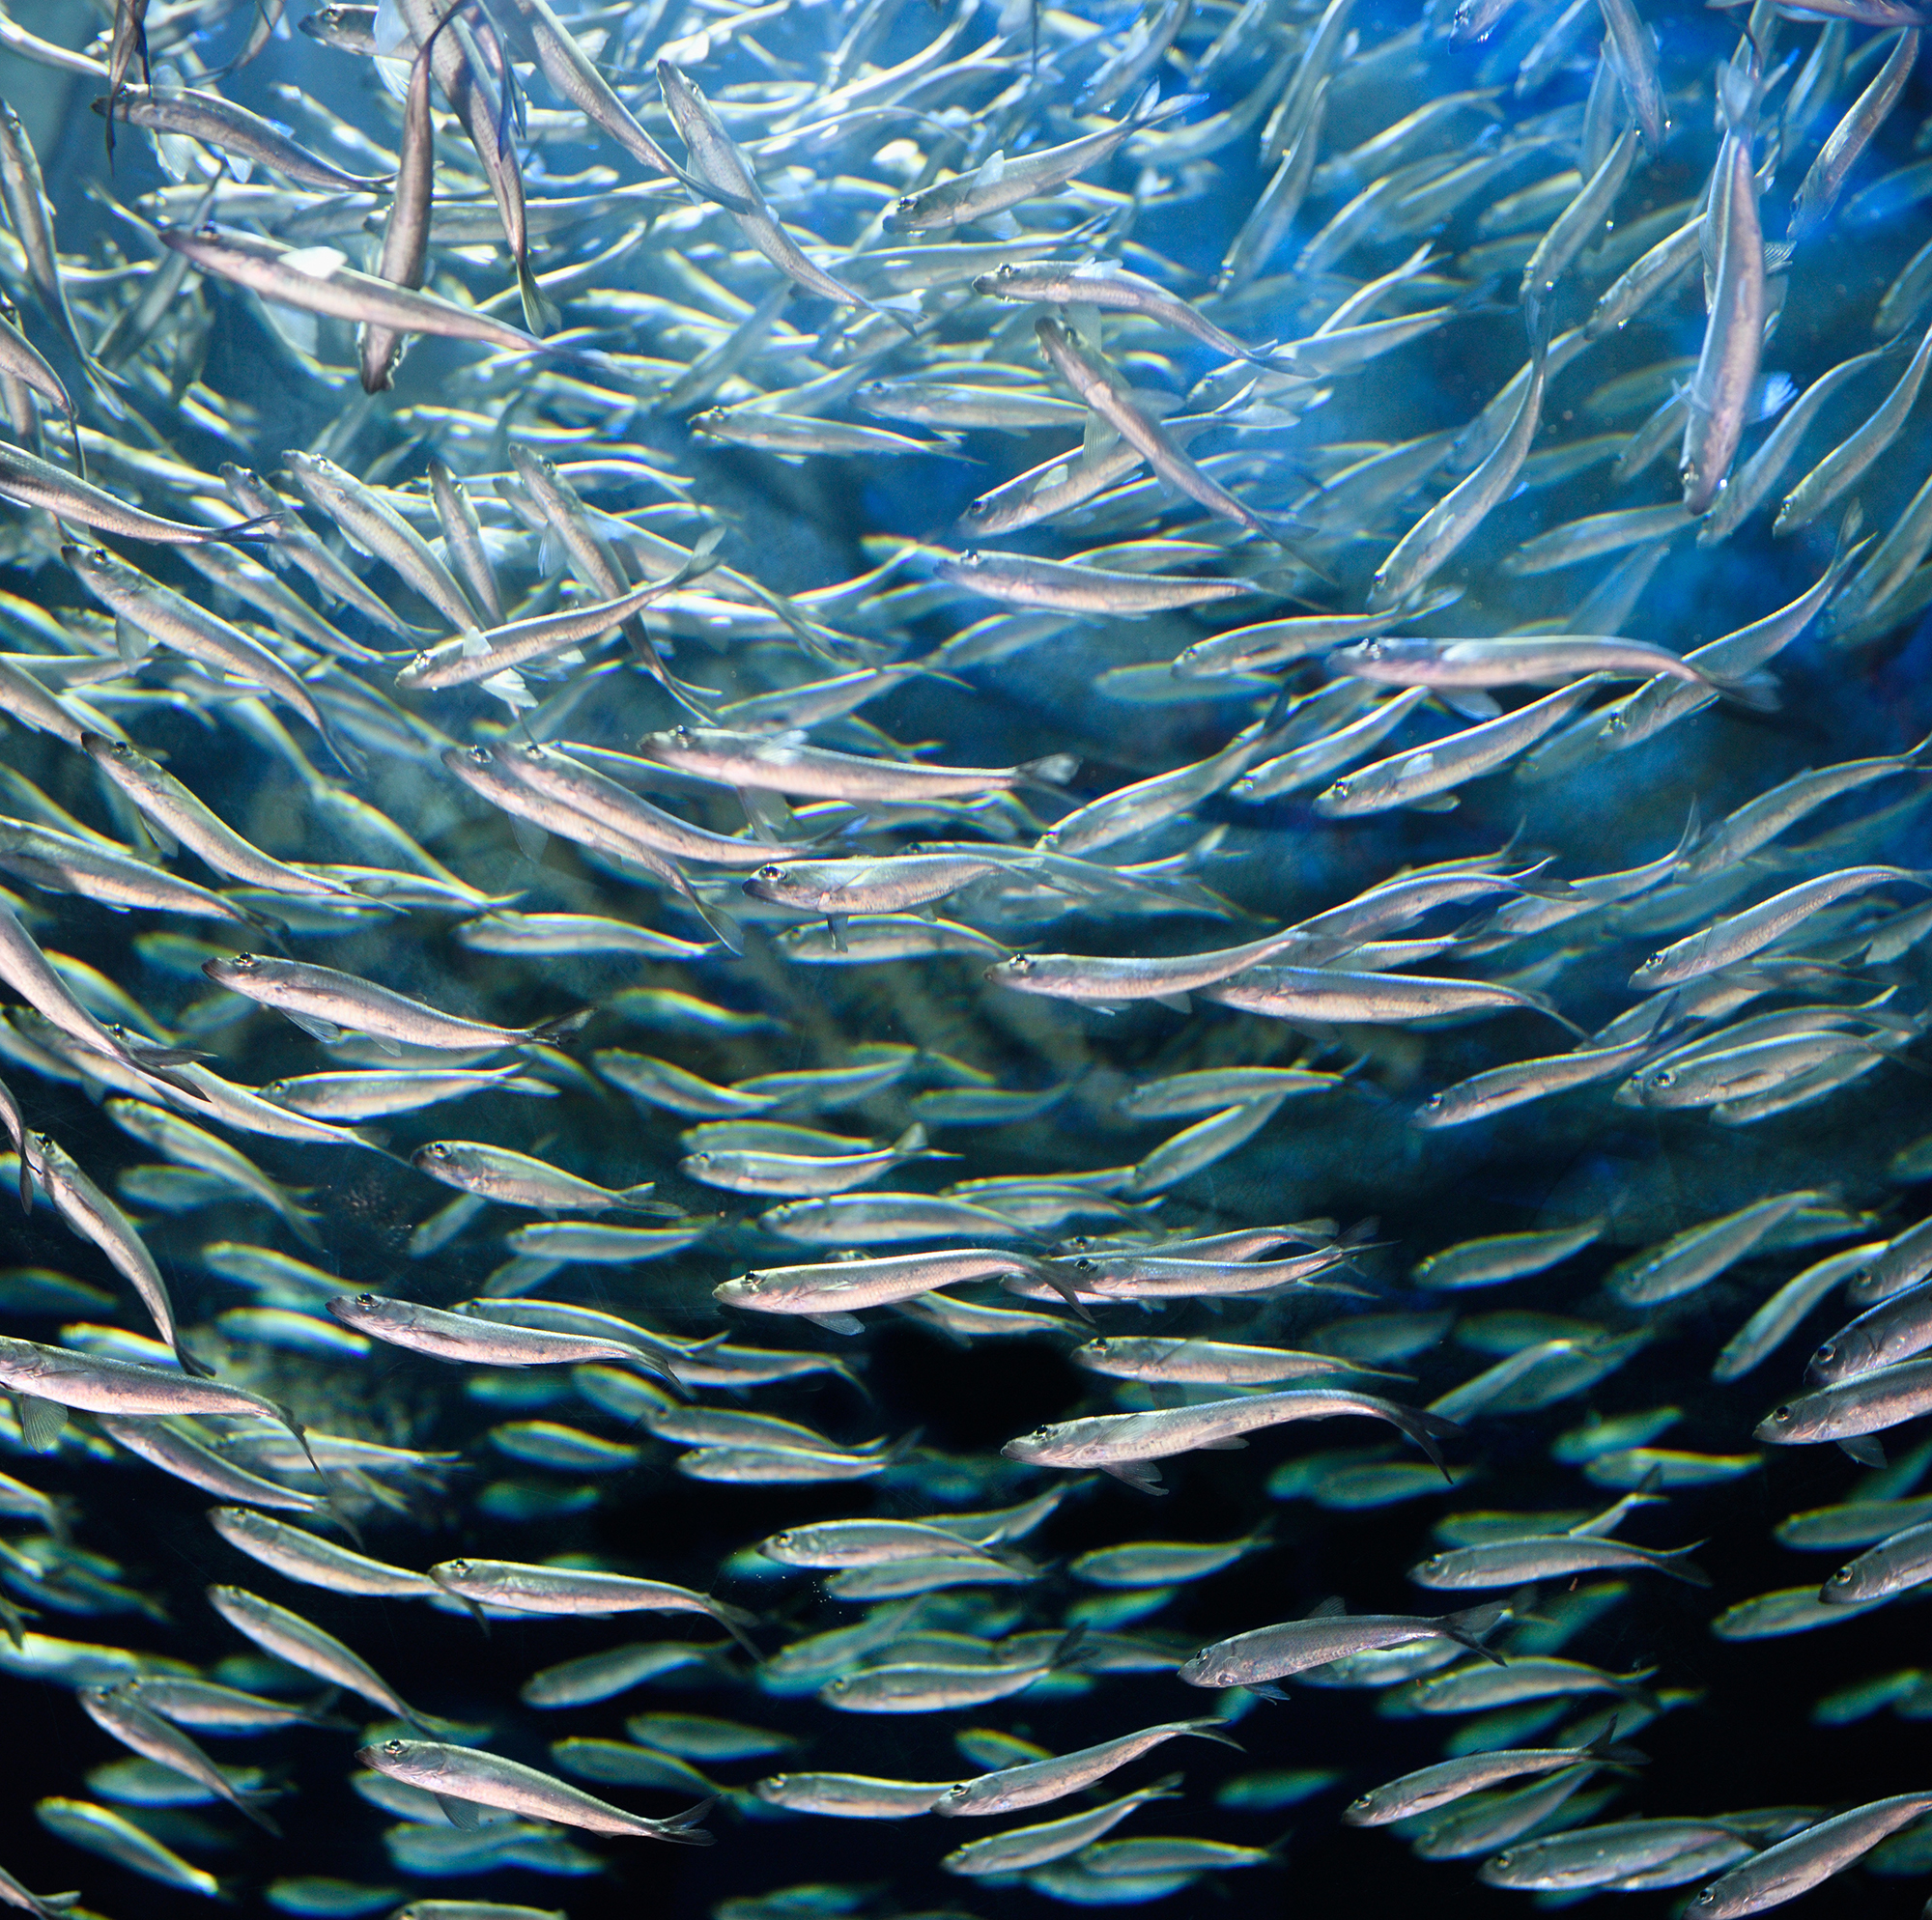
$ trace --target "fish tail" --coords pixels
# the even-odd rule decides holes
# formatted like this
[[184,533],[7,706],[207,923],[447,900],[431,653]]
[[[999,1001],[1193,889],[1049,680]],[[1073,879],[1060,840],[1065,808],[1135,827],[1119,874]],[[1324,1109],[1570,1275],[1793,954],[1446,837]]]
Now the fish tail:
[[560,313],[554,302],[543,292],[526,257],[517,261],[518,283],[526,324],[529,331],[539,337],[544,337],[557,330],[561,323]]
[[1174,1730],[1177,1735],[1190,1735],[1210,1739],[1234,1748],[1237,1751],[1245,1751],[1240,1742],[1228,1734],[1223,1723],[1215,1718],[1202,1718],[1178,1724]]
[[1438,1629],[1450,1638],[1497,1665],[1506,1664],[1504,1656],[1485,1644],[1486,1637],[1514,1614],[1510,1601],[1493,1601],[1443,1617],[1438,1624]]
[[1707,1542],[1700,1539],[1680,1549],[1659,1552],[1646,1557],[1656,1569],[1691,1585],[1708,1588],[1714,1584],[1710,1575],[1690,1562],[1689,1557]]
[[698,1803],[681,1814],[652,1824],[659,1837],[691,1845],[707,1846],[714,1844],[716,1837],[696,1824],[706,1816],[716,1803],[716,1795]]

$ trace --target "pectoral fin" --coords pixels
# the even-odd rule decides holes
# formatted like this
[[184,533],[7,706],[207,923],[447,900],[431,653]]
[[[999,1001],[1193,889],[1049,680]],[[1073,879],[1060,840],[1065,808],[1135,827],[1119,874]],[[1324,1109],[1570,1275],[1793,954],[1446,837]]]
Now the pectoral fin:
[[473,1804],[438,1793],[435,1797],[439,1807],[454,1827],[463,1832],[474,1832],[483,1825],[480,1809]]
[[68,1409],[58,1402],[22,1395],[14,1398],[25,1445],[36,1453],[49,1453],[55,1449],[68,1422]]

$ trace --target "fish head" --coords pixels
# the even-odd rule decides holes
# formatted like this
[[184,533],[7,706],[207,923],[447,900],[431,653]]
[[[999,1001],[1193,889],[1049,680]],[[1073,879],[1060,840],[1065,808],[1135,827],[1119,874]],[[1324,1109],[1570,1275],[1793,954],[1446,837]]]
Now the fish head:
[[114,555],[102,548],[67,545],[62,548],[62,556],[71,569],[84,579],[110,579],[123,565]]
[[962,1811],[973,1800],[973,1789],[971,1783],[961,1782],[951,1786],[934,1804],[930,1811],[943,1816],[949,1816]]
[[992,272],[976,277],[972,283],[975,292],[984,296],[1000,298],[1017,298],[1021,296],[1010,291],[1012,283],[1020,277],[1015,264],[1009,262],[1003,264]]
[[439,1171],[452,1166],[457,1158],[452,1143],[432,1141],[411,1154],[411,1164],[421,1171],[435,1175]]
[[[749,1272],[718,1285],[713,1290],[714,1297],[724,1304],[743,1305],[755,1303],[765,1284],[765,1276],[756,1272]],[[690,1161],[708,1160],[709,1156],[694,1155],[689,1157]]]
[[1646,1105],[1656,1103],[1677,1084],[1679,1077],[1677,1069],[1668,1065],[1661,1065],[1638,1077],[1629,1084],[1633,1096],[1626,1101],[1623,1088],[1619,1088],[1616,1097],[1620,1104],[1633,1105]]
[[125,768],[138,768],[146,764],[146,759],[130,742],[111,740],[90,731],[84,731],[79,742],[83,749],[98,763],[108,761]]
[[769,863],[755,870],[752,877],[742,884],[746,895],[770,902],[782,904],[787,899],[787,890],[784,886],[786,871],[782,864]]
[[262,961],[252,953],[244,952],[228,957],[210,959],[204,963],[201,970],[206,977],[218,984],[227,985],[258,977],[262,971]]
[[1776,1407],[1753,1429],[1753,1437],[1760,1441],[1773,1444],[1789,1442],[1795,1432],[1798,1422],[1797,1409],[1787,1402]]
[[895,202],[882,223],[886,231],[895,233],[915,230],[917,222],[920,195],[916,193],[902,196]]
[[762,1778],[754,1784],[752,1790],[758,1798],[777,1804],[783,1804],[783,1796],[789,1789],[790,1779],[788,1775],[779,1774]]
[[1814,1352],[1806,1367],[1806,1381],[1820,1385],[1833,1383],[1870,1369],[1878,1360],[1868,1332],[1848,1328],[1824,1341]]
[[667,729],[645,733],[637,745],[639,752],[647,757],[657,757],[667,753],[688,749],[696,744],[696,737],[689,728],[679,725]]
[[1035,962],[1031,955],[1016,953],[985,970],[981,977],[990,984],[1022,987],[1035,972]]
[[1177,1669],[1177,1677],[1185,1683],[1203,1687],[1229,1687],[1239,1683],[1238,1678],[1231,1666],[1214,1661],[1212,1649],[1204,1649]]
[[1855,1564],[1837,1569],[1824,1584],[1820,1598],[1827,1600],[1849,1601],[1857,1597],[1854,1592],[1857,1580]]
[[1046,1425],[1006,1443],[1001,1450],[1004,1457],[1016,1460],[1032,1460],[1039,1457],[1055,1444],[1067,1430],[1064,1425]]

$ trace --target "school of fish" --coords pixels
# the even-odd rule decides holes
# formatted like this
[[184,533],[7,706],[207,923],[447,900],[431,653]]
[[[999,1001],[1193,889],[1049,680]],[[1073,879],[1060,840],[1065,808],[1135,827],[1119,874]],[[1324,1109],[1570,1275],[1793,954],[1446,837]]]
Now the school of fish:
[[1103,1909],[1502,1912],[1621,1892],[1702,1920],[1771,1910],[1905,1915],[1932,1874],[1932,1675],[1908,1605],[1932,1594],[1932,1105],[1920,1045],[1932,1021],[1932,100],[1910,0],[626,0],[560,16],[549,0],[100,0],[98,22],[13,0],[0,38],[0,1690],[9,1728],[0,1901],[47,1920],[194,1911],[518,1920],[664,1909],[751,1920]]

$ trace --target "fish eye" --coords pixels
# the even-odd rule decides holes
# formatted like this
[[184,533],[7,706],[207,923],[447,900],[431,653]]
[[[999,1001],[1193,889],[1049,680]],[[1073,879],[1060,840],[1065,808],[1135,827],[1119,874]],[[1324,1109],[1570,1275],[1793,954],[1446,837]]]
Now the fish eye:
[[466,1576],[469,1570],[470,1564],[465,1559],[457,1559],[447,1563],[448,1570],[459,1577]]
[[1776,1407],[1770,1416],[1772,1423],[1779,1425],[1789,1425],[1795,1417],[1793,1408],[1789,1404]]
[[[487,747],[479,745],[470,748],[468,751],[467,757],[472,766],[485,767],[494,764],[494,756]],[[427,664],[429,657],[425,652],[416,656],[416,664]]]
[[1836,1356],[1837,1348],[1835,1341],[1827,1341],[1817,1349],[1813,1361],[1821,1363],[1830,1363]]
[[1506,1869],[1512,1861],[1513,1855],[1507,1849],[1492,1856],[1492,1864],[1496,1867]]
[[412,668],[424,668],[430,664],[431,657],[427,651],[419,651],[413,657],[411,663]]
[[1086,1272],[1097,1271],[1096,1264],[1093,1259],[1084,1256],[1073,1262],[1077,1271]]
[[769,883],[783,879],[783,869],[780,864],[769,863],[756,870],[754,877],[758,880]]
[[447,1144],[439,1142],[428,1144],[421,1151],[423,1157],[440,1162],[451,1158],[451,1149]]
[[1351,1809],[1364,1808],[1370,1805],[1373,1795],[1365,1794],[1358,1797],[1350,1803]]
[[681,745],[690,743],[693,738],[691,730],[687,727],[681,724],[671,728],[671,738]]
[[1012,973],[1024,974],[1031,972],[1034,964],[1032,957],[1025,954],[1013,954],[1008,964]]
[[1677,1075],[1673,1069],[1660,1068],[1651,1076],[1651,1085],[1659,1089],[1667,1088],[1676,1083]]
[[369,1308],[374,1307],[378,1301],[378,1296],[370,1292],[364,1292],[355,1296],[355,1303],[358,1307]]
[[243,952],[234,956],[231,965],[237,969],[251,969],[257,964],[256,956],[248,952]]
[[1347,796],[1351,790],[1350,782],[1347,778],[1338,780],[1331,784],[1330,793],[1338,798]]
[[384,1743],[382,1751],[387,1756],[393,1758],[401,1757],[405,1750],[405,1742],[399,1738],[391,1738]]
[[1853,1576],[1851,1568],[1847,1567],[1833,1573],[1826,1584],[1833,1587],[1848,1586],[1852,1583]]

